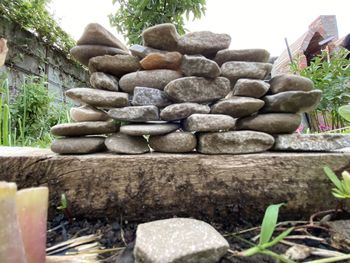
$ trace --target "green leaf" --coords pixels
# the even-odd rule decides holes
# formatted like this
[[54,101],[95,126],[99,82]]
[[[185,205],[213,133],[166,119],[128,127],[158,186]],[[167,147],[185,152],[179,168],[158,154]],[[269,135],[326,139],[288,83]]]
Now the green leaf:
[[265,250],[267,248],[275,245],[281,241],[291,233],[294,229],[294,227],[292,227],[288,229],[283,232],[271,241],[267,243],[263,244],[262,245],[262,246]]
[[338,113],[345,119],[350,122],[350,105],[343,105],[345,106],[341,106],[338,110]]
[[342,188],[342,184],[341,182],[333,171],[327,166],[326,165],[323,169],[327,176],[333,183],[338,189],[342,191],[343,190]]
[[260,236],[259,245],[269,242],[275,229],[278,217],[279,211],[279,209],[283,204],[284,203],[280,204],[271,205],[266,209],[264,217],[262,224]]

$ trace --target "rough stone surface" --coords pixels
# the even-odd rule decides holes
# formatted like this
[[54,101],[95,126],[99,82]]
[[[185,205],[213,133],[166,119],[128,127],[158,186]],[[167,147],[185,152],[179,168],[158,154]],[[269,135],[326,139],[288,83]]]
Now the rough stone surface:
[[155,121],[159,120],[159,111],[157,107],[152,105],[147,105],[149,106],[136,106],[120,108],[113,109],[109,110],[108,115],[112,118],[118,120],[129,121],[140,122]]
[[[323,167],[329,165],[338,175],[349,167],[350,153],[299,153],[267,152],[258,154],[236,155],[222,155],[151,153],[137,156],[103,153],[80,156],[64,156],[54,154],[48,149],[21,147],[0,147],[0,172],[2,180],[16,182],[19,188],[47,185],[50,190],[50,203],[55,204],[64,191],[76,217],[91,218],[107,218],[114,220],[123,214],[123,220],[143,222],[161,218],[180,216],[192,217],[219,223],[235,224],[241,217],[255,224],[261,223],[265,208],[272,203],[280,203],[289,199],[288,205],[280,210],[279,221],[294,220],[296,214],[307,220],[316,211],[324,211],[336,207],[338,201],[334,198],[323,198],[330,195],[330,183],[324,174]],[[49,214],[52,219],[57,213],[56,206],[51,206]]]
[[86,66],[88,66],[89,60],[94,57],[108,55],[128,55],[128,52],[122,50],[117,48],[98,45],[80,45],[82,46],[77,46],[73,47],[70,51],[71,55],[82,64]]
[[220,68],[219,67],[215,62],[204,57],[194,56],[189,56],[185,55],[182,60],[181,67],[181,71],[187,76],[195,76],[213,78],[220,76],[221,72]]
[[290,74],[280,74],[282,75],[277,75],[273,77],[270,81],[270,90],[273,94],[288,91],[311,91],[314,87],[313,81],[309,79],[304,77]]
[[95,153],[103,151],[106,149],[105,146],[104,142],[106,137],[102,137],[92,136],[91,137],[87,137],[65,138],[60,138],[55,140],[51,145],[51,150],[56,153],[63,154],[82,154]]
[[236,96],[243,96],[255,98],[260,98],[264,96],[268,91],[270,87],[270,85],[264,81],[260,80],[248,79],[238,79],[234,87],[233,91],[233,95]]
[[148,47],[136,44],[135,44],[130,47],[130,50],[132,54],[133,55],[140,58],[141,59],[145,58],[148,55],[152,53],[158,53],[163,54],[167,53],[167,51],[156,49],[155,49]]
[[148,144],[146,139],[141,136],[140,137],[132,136],[127,135],[122,133],[118,133],[110,136],[105,140],[105,144],[108,150],[115,153],[128,154],[140,154],[144,153],[149,152],[149,149]]
[[253,131],[228,131],[230,132],[210,133],[200,133],[198,139],[198,144],[197,151],[201,153],[208,154],[234,154],[255,153],[262,152],[266,151],[272,147],[274,143],[274,138],[270,135],[265,133]]
[[51,133],[56,136],[79,136],[90,135],[110,133],[116,132],[118,129],[118,125],[111,121],[106,122],[100,121],[96,122],[84,122],[70,123],[60,124],[56,125],[51,128]]
[[258,99],[247,97],[242,97],[234,96],[228,99],[224,99],[217,102],[212,106],[211,107],[211,113],[218,114],[224,114],[237,118],[248,116],[259,111],[264,105],[264,101]]
[[170,218],[172,219],[160,220],[138,225],[135,244],[134,253],[136,263],[173,263],[177,262],[188,263],[192,262],[203,263],[211,263],[218,262],[221,257],[225,255],[229,247],[228,242],[210,225],[202,221],[186,218]]
[[95,107],[108,108],[114,108],[124,107],[128,105],[128,94],[121,92],[115,92],[102,90],[98,90],[89,88],[74,88],[66,91],[66,96],[78,102],[87,104]]
[[220,66],[226,62],[231,61],[238,61],[255,62],[259,62],[266,63],[269,61],[270,55],[268,51],[264,49],[250,49],[232,50],[227,49],[223,50],[220,50],[216,55],[214,60],[220,65]]
[[229,130],[235,127],[235,119],[231,117],[226,115],[216,114],[193,114],[183,121],[183,129],[187,131],[192,131],[205,132],[214,131],[212,132],[223,130]]
[[227,34],[221,34],[213,33],[209,31],[202,31],[198,32],[193,32],[186,34],[179,39],[178,44],[178,49],[182,54],[195,55],[199,54],[207,56],[212,56],[216,54],[220,50],[228,48],[231,42],[231,37]]
[[163,109],[160,114],[161,119],[167,121],[174,121],[184,119],[188,117],[193,114],[198,113],[206,114],[210,112],[210,108],[209,106],[195,103],[191,103],[190,102],[186,103],[179,103],[170,105]]
[[166,95],[165,92],[158,89],[143,87],[135,87],[134,91],[134,95],[132,101],[132,105],[137,106],[154,105],[158,107],[164,107],[169,105],[172,103]]
[[113,75],[119,77],[125,74],[136,71],[140,69],[140,64],[138,58],[130,55],[118,55],[112,56],[107,55],[95,57],[90,59],[89,64],[89,69],[91,73],[96,72],[102,72]]
[[195,149],[197,144],[197,140],[195,135],[189,132],[174,132],[165,135],[151,136],[150,136],[149,140],[149,144],[151,148],[158,152],[177,153],[182,153],[191,152]]
[[72,107],[70,110],[70,116],[73,121],[77,122],[96,121],[105,121],[109,119],[109,117],[104,111],[100,110],[97,109],[87,105],[84,105],[80,107]]
[[237,61],[233,62],[234,61],[230,62],[227,62],[223,64],[221,68],[222,72],[222,76],[226,77],[231,81],[232,85],[234,85],[238,79],[242,78],[259,79],[264,79],[268,76],[271,71],[272,67],[272,64],[267,63],[253,62],[241,62]]
[[173,132],[180,128],[180,125],[176,124],[170,124],[166,123],[164,124],[142,124],[124,125],[120,128],[120,132],[133,136],[152,135],[161,135]]
[[197,102],[201,103],[205,102],[209,102],[223,98],[229,93],[230,89],[230,83],[228,79],[221,77],[212,80],[201,77],[184,77],[186,78],[177,79],[172,81],[166,86],[164,90],[169,97],[173,100],[177,102]]
[[259,131],[271,134],[276,134],[293,133],[299,126],[301,122],[301,117],[299,114],[281,113],[272,113],[268,114],[261,114],[256,116],[250,117],[246,117],[238,120],[235,127],[239,130],[252,130]]
[[129,93],[133,92],[135,87],[138,86],[150,87],[153,88],[163,90],[166,85],[173,80],[183,77],[181,73],[173,70],[163,69],[155,70],[139,71],[127,74],[122,77],[119,82],[120,88],[124,91]]
[[124,50],[124,51],[128,51],[127,47],[119,40],[112,34],[110,32],[100,25],[96,23],[91,23],[86,26],[86,27],[83,33],[83,34],[77,42],[77,45],[100,45],[118,48]]
[[263,109],[264,112],[282,112],[291,113],[308,112],[314,110],[317,106],[321,99],[322,91],[318,90],[313,90],[308,92],[300,91],[288,91],[279,93],[272,95],[266,96],[262,99],[265,101],[265,105]]
[[113,91],[117,91],[119,90],[118,81],[113,75],[111,75],[101,72],[95,72],[91,74],[90,78],[90,82],[93,87],[97,89],[100,89]]
[[177,49],[178,42],[179,36],[174,25],[169,23],[164,23],[166,24],[162,24],[151,27],[143,31],[142,35],[143,41],[143,45],[146,46],[158,49],[170,51],[176,51]]
[[338,134],[291,134],[289,135],[280,135],[276,136],[275,140],[275,144],[272,150],[283,151],[292,151],[313,152],[311,151],[318,152],[326,152],[344,148],[346,147],[350,147],[350,135]]
[[182,54],[178,52],[169,52],[165,53],[152,53],[148,55],[140,61],[140,63],[143,69],[147,70],[158,69],[171,69],[176,70],[180,68],[182,58]]

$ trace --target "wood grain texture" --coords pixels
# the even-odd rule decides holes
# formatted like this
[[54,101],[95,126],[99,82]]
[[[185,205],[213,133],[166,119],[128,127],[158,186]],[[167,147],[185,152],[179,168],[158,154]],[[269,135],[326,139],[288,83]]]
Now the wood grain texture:
[[274,203],[288,202],[287,206],[281,209],[281,218],[288,219],[304,218],[319,210],[333,208],[336,202],[330,192],[331,185],[323,172],[323,166],[328,165],[339,174],[342,170],[350,170],[350,153],[270,153],[239,155],[165,154],[153,153],[138,155],[119,155],[111,154],[73,155],[59,156],[48,150],[28,148],[12,148],[0,147],[0,180],[12,181],[18,184],[19,188],[43,185],[49,186],[51,206],[50,216],[56,213],[55,207],[59,205],[59,198],[62,192],[66,194],[74,215],[94,218],[107,216],[113,218],[143,221],[174,216],[188,216],[225,223],[239,223],[243,220],[256,221],[260,220],[267,205]]

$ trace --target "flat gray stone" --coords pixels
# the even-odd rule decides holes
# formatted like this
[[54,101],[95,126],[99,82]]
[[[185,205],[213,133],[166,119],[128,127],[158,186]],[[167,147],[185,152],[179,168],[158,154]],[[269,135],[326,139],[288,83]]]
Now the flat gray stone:
[[86,66],[88,66],[89,62],[90,59],[94,57],[108,55],[128,55],[128,52],[125,51],[117,48],[105,46],[97,45],[80,45],[74,47],[70,50],[70,54],[78,61],[82,64]]
[[179,103],[170,105],[166,107],[161,111],[160,116],[162,120],[169,121],[174,121],[184,119],[195,113],[201,113],[206,114],[210,112],[210,108],[208,105],[204,105],[200,104],[187,102],[188,103]]
[[177,79],[170,82],[164,89],[169,98],[177,102],[197,102],[201,103],[210,102],[223,98],[229,93],[230,89],[230,81],[226,78],[220,77],[213,79],[208,79],[201,77],[186,77]]
[[109,110],[108,115],[112,118],[118,120],[136,122],[140,122],[155,121],[159,120],[159,111],[157,107],[152,105],[148,105],[150,106],[134,106],[121,108],[111,109]]
[[77,42],[77,45],[99,45],[118,48],[128,52],[128,50],[126,46],[111,33],[102,26],[96,23],[89,23],[85,28],[83,34]]
[[184,55],[181,65],[181,71],[187,76],[195,76],[213,78],[220,76],[221,72],[221,70],[217,64],[215,62],[204,57],[194,56],[190,56]]
[[150,136],[149,140],[149,144],[151,148],[155,150],[157,152],[178,153],[182,153],[191,152],[195,149],[197,144],[197,140],[195,135],[189,132],[173,132],[165,135],[151,136]]
[[56,125],[51,128],[51,133],[56,136],[76,136],[93,135],[111,133],[116,132],[118,129],[118,125],[111,121],[106,122],[100,121],[96,121],[98,122],[84,122],[70,123],[60,124]]
[[276,136],[275,140],[275,144],[272,150],[281,151],[287,151],[310,152],[327,152],[348,147],[350,147],[350,135],[340,134],[296,134],[284,135],[280,135]]
[[118,82],[117,78],[112,75],[101,72],[95,72],[91,74],[90,78],[90,82],[93,87],[97,89],[107,90],[114,91],[118,91],[119,89]]
[[141,67],[138,58],[130,55],[117,55],[113,56],[107,55],[102,56],[98,56],[90,59],[89,64],[89,69],[91,73],[96,72],[102,72],[113,75],[119,77],[125,74],[139,70]]
[[230,116],[218,114],[193,114],[183,121],[183,129],[186,131],[209,132],[213,132],[223,130],[229,130],[234,128],[236,120]]
[[231,37],[227,34],[221,34],[213,33],[209,31],[201,31],[199,32],[194,32],[188,33],[181,37],[178,42],[178,51],[184,54],[192,55],[196,55],[200,54],[206,56],[214,56],[219,50],[226,49],[230,46],[231,41]]
[[193,263],[213,263],[218,262],[221,257],[225,255],[229,247],[228,242],[211,226],[205,222],[193,219],[181,218],[172,218],[168,219],[155,221],[138,225],[134,250],[135,262],[152,263]]
[[164,107],[169,105],[172,103],[167,96],[164,91],[162,91],[158,89],[143,87],[135,87],[134,91],[134,95],[132,101],[132,105],[137,106],[154,105],[158,107]]
[[234,118],[238,118],[253,115],[251,114],[258,112],[265,104],[263,100],[247,97],[242,97],[234,96],[228,99],[224,99],[217,102],[213,105],[211,107],[211,113],[216,114],[223,114],[228,115]]
[[313,90],[314,86],[313,82],[309,79],[304,77],[290,74],[281,74],[273,77],[270,81],[270,91],[274,94],[287,91],[309,91]]
[[274,138],[270,135],[266,133],[259,132],[253,131],[227,131],[229,132],[211,133],[200,133],[198,138],[198,142],[197,151],[204,154],[235,154],[256,153],[263,152],[269,150],[273,146],[274,142]]
[[322,94],[322,90],[313,90],[308,92],[300,91],[288,91],[279,93],[272,95],[266,96],[262,99],[265,101],[265,105],[262,111],[265,112],[277,112],[284,113],[282,112],[291,113],[309,112],[316,109],[321,99]]
[[95,153],[103,151],[107,150],[106,149],[104,142],[106,137],[102,137],[92,136],[90,137],[83,137],[67,138],[63,138],[55,139],[53,143],[51,145],[51,150],[56,153],[61,154],[82,154]]
[[144,137],[140,136],[138,137],[134,136],[130,136],[122,133],[117,133],[110,136],[105,140],[105,144],[108,150],[115,153],[128,154],[140,154],[145,153],[150,151],[147,141]]
[[170,51],[176,51],[178,44],[179,35],[178,34],[176,29],[174,25],[169,23],[164,23],[166,24],[161,24],[153,26],[149,28],[148,28],[142,32],[143,44],[145,46],[146,46],[158,49]]
[[139,71],[127,74],[122,77],[119,82],[120,88],[124,91],[129,93],[133,93],[135,86],[149,87],[161,90],[163,90],[166,85],[173,80],[183,77],[181,73],[177,71],[165,69],[158,69],[160,70],[155,70]]
[[66,96],[78,102],[96,107],[107,108],[115,108],[124,107],[128,105],[128,94],[121,92],[116,92],[86,88],[74,88],[65,92]]
[[167,53],[167,51],[156,49],[140,45],[136,44],[134,44],[129,48],[132,54],[133,55],[140,58],[141,59],[145,58],[148,55],[152,53],[156,53],[163,54]]
[[139,124],[125,125],[121,126],[120,131],[121,132],[132,136],[153,135],[161,135],[173,132],[180,128],[180,125],[178,124],[164,123],[166,124]]
[[268,114],[260,114],[255,116],[242,118],[237,120],[236,127],[237,130],[252,130],[259,131],[271,134],[276,134],[293,133],[299,126],[301,122],[301,117],[299,114],[283,113],[270,113]]
[[73,121],[77,122],[96,121],[106,121],[110,118],[109,117],[104,111],[100,110],[97,109],[87,105],[84,105],[80,107],[72,107],[70,110],[70,116]]
[[268,91],[270,87],[270,85],[264,81],[263,80],[245,79],[238,79],[235,85],[234,84],[233,95],[236,96],[243,96],[255,98],[260,98],[264,96]]
[[234,85],[238,79],[243,78],[256,79],[260,79],[260,80],[264,79],[268,76],[271,71],[272,67],[272,64],[266,63],[254,62],[250,62],[230,61],[232,62],[227,62],[223,64],[221,68],[222,72],[222,75],[230,80],[232,85]]
[[237,61],[256,62],[260,62],[265,63],[269,62],[270,54],[267,50],[263,49],[250,49],[232,50],[226,49],[224,50],[220,50],[216,55],[214,59],[220,66],[226,62],[231,61]]

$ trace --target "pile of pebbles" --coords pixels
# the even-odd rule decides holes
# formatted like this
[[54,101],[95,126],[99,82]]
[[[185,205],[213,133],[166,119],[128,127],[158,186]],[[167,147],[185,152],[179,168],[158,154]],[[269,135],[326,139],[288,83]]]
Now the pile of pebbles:
[[74,88],[67,91],[65,95],[83,106],[71,108],[70,115],[73,122],[52,127],[52,134],[60,137],[53,142],[51,149],[58,154],[80,154],[106,151],[124,154],[140,154],[150,152],[183,153],[195,151],[206,154],[235,154],[265,152],[273,147],[276,135],[294,133],[301,123],[301,113],[313,110],[320,101],[321,91],[314,89],[312,81],[306,78],[294,75],[278,75],[266,81],[273,66],[268,62],[270,53],[263,49],[229,50],[231,39],[229,35],[213,33],[208,31],[194,32],[179,36],[173,24],[162,24],[151,27],[143,31],[143,45],[133,45],[129,49],[99,24],[89,24],[77,44],[71,51],[72,56],[88,67],[91,74],[90,82],[92,87]]

